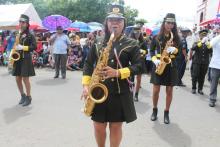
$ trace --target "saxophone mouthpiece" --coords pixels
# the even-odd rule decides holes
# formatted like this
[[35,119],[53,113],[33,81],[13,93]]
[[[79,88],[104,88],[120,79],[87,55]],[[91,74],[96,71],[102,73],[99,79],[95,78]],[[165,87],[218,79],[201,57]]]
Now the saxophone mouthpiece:
[[112,40],[114,40],[115,36],[115,28],[112,28],[112,32],[110,38]]

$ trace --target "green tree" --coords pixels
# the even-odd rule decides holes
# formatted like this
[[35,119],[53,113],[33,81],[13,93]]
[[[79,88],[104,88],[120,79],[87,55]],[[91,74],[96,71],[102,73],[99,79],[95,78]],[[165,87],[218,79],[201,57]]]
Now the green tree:
[[[53,14],[59,14],[67,17],[72,20],[84,21],[85,22],[94,21],[102,23],[106,17],[109,4],[115,1],[116,0],[6,0],[0,0],[0,4],[7,4],[32,3],[34,6],[39,15],[42,19],[46,16]],[[138,13],[139,12],[135,9],[131,9],[130,7],[125,7],[125,16],[128,20],[128,24],[131,25],[135,23],[135,18],[137,17]],[[124,0],[119,0],[120,5],[124,5]]]
[[138,15],[138,10],[137,9],[133,9],[129,6],[125,7],[125,16],[127,20],[127,24],[128,26],[133,25],[135,24],[135,20]]
[[119,4],[124,6],[125,3],[124,0],[119,0]]
[[78,20],[86,22],[91,21],[103,22],[106,15],[107,8],[109,2],[110,4],[111,0],[77,0],[72,7],[73,10],[72,13],[69,14],[69,17],[74,20]]

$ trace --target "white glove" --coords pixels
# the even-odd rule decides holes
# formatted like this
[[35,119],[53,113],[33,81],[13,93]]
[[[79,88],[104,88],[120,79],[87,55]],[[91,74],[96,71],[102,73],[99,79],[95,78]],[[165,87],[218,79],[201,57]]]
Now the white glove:
[[19,44],[16,46],[16,50],[23,50],[23,46]]
[[167,49],[167,53],[173,54],[175,52],[176,48],[174,47],[168,47]]
[[207,41],[205,43],[207,46],[211,44],[209,43],[211,42]]
[[208,42],[208,37],[204,37],[202,40],[202,43]]
[[160,60],[158,59],[154,60],[153,62],[156,66],[156,67],[160,64]]

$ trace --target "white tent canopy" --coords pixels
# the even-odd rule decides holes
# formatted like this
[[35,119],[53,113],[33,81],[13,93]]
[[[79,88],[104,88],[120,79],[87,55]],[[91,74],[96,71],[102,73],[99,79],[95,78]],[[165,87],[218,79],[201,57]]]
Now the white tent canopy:
[[30,2],[29,4],[25,4],[7,5],[0,5],[0,29],[15,29],[19,22],[19,18],[21,14],[29,15],[31,23],[32,22],[34,22],[40,25],[40,26],[42,25],[41,20],[33,5]]

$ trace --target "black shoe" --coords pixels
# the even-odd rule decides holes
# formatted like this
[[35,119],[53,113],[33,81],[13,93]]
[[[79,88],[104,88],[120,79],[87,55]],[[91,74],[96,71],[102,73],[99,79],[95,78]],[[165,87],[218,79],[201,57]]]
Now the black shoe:
[[26,100],[25,101],[22,105],[23,107],[26,106],[30,105],[32,100],[31,96],[26,96]]
[[192,94],[196,94],[196,89],[192,89]]
[[151,116],[151,120],[154,121],[158,120],[157,119],[158,108],[153,108],[153,112]]
[[55,74],[54,79],[59,77],[60,76],[56,75]]
[[138,93],[135,93],[134,100],[135,101],[137,102],[138,100]]
[[200,95],[204,95],[204,94],[202,90],[198,90],[198,92]]
[[169,124],[170,123],[169,116],[169,111],[164,111],[164,122],[165,124]]
[[66,79],[66,76],[62,76],[62,79]]
[[26,95],[24,93],[23,95],[22,93],[21,98],[19,102],[20,105],[24,103],[26,99]]
[[210,101],[209,106],[211,107],[215,107],[215,102]]

